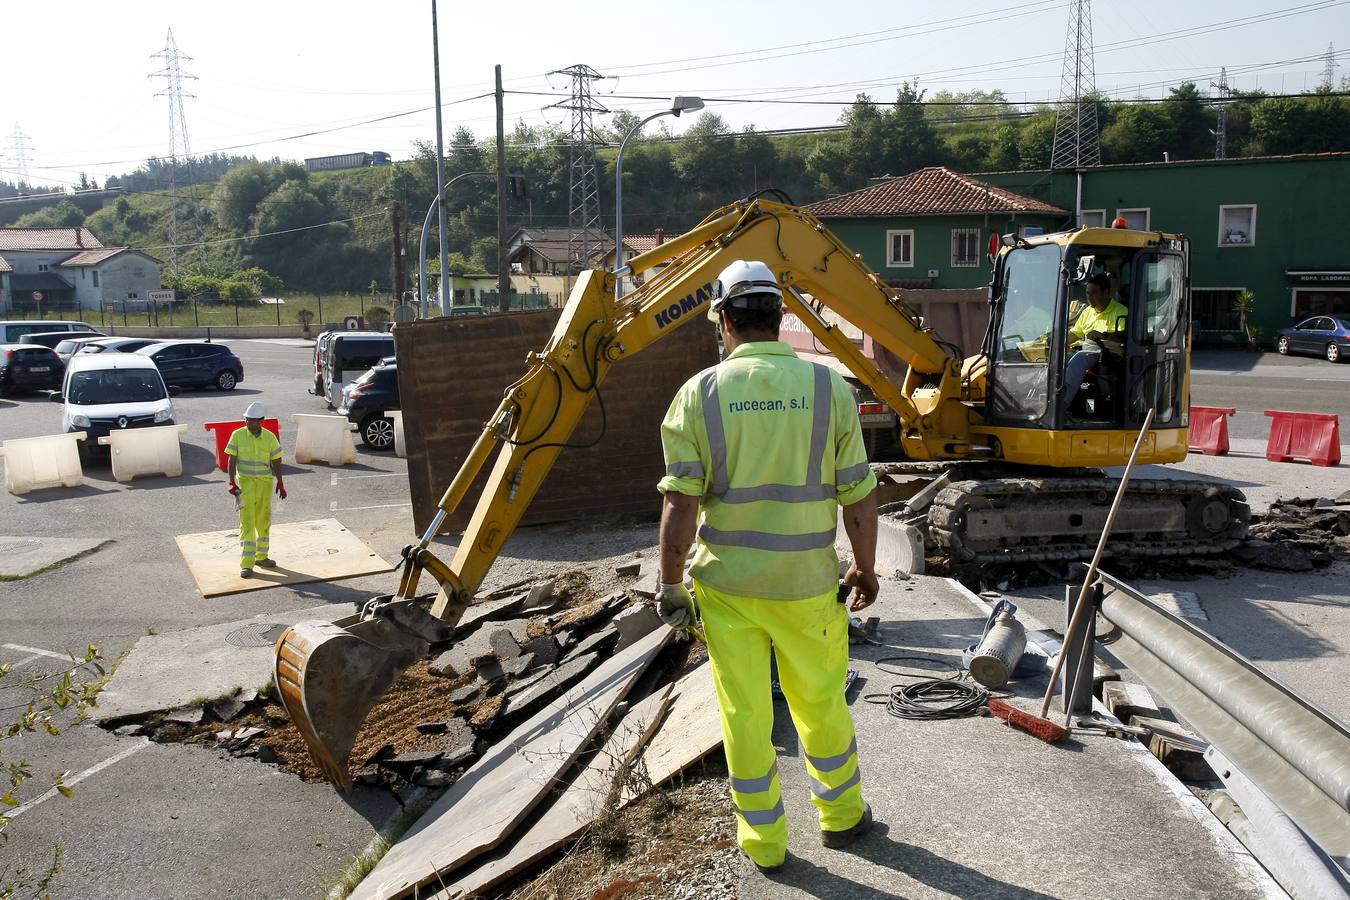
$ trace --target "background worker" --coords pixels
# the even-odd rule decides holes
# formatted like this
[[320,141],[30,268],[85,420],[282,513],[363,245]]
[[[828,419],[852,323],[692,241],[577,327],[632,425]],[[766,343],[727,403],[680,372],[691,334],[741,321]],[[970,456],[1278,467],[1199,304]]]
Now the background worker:
[[835,536],[840,505],[855,559],[844,580],[854,590],[850,610],[870,606],[879,591],[874,565],[877,528],[876,480],[868,465],[856,404],[844,380],[829,368],[803,361],[778,337],[783,292],[771,270],[762,262],[735,261],[720,274],[708,316],[721,324],[728,357],[685,383],[673,400],[661,428],[667,473],[658,485],[663,497],[658,604],[662,619],[675,628],[692,627],[698,614],[684,579],[685,558],[697,535],[692,573],[718,697],[740,848],[762,870],[773,871],[786,861],[787,829],[776,766],[770,668],[770,647],[805,755],[824,845],[845,847],[872,827],[872,813],[862,797],[854,725],[843,694],[848,664],[848,611],[840,601]]
[[271,508],[273,489],[284,500],[287,496],[281,472],[282,450],[276,435],[261,426],[265,415],[265,405],[255,400],[244,412],[245,425],[232,433],[225,449],[228,459],[229,493],[239,501],[241,560],[241,577],[252,577],[254,565],[271,568],[277,564],[270,557]]
[[1123,343],[1127,308],[1111,297],[1110,277],[1104,273],[1099,273],[1088,279],[1086,291],[1088,304],[1069,329],[1070,347],[1080,347],[1069,359],[1065,371],[1065,407],[1072,402],[1080,389],[1086,372],[1100,363],[1105,349],[1102,342],[1108,340]]

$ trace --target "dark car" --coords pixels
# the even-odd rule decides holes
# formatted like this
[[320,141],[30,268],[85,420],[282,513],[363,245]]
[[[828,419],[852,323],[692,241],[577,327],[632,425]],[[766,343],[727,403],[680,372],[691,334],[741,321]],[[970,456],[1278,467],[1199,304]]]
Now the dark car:
[[364,444],[374,450],[389,450],[394,448],[394,421],[385,416],[386,411],[400,409],[400,399],[397,365],[379,365],[370,369],[344,389],[342,405],[337,410],[338,414],[344,415],[359,428]]
[[44,346],[53,349],[63,341],[82,338],[97,338],[107,336],[97,331],[57,331],[55,332],[39,332],[26,334],[20,338],[20,343]]
[[208,342],[170,341],[152,344],[134,352],[152,359],[167,385],[182,387],[213,387],[226,391],[231,390],[244,379],[244,368],[241,360],[226,346]]
[[60,388],[65,368],[64,364],[53,350],[38,345],[24,344],[0,344],[0,393],[24,391],[55,390]]
[[113,351],[127,353],[136,351],[153,344],[162,343],[162,339],[154,338],[109,337],[111,338],[101,338],[85,341],[79,352],[83,354],[89,354]]
[[1305,353],[1322,356],[1331,362],[1339,362],[1350,356],[1350,315],[1322,315],[1309,318],[1292,327],[1281,329],[1276,333],[1276,348],[1280,354]]

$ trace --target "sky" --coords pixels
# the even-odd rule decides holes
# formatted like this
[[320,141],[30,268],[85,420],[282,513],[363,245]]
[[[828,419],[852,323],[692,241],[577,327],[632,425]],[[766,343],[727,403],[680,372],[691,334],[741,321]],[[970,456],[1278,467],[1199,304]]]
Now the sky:
[[[184,59],[185,119],[191,151],[292,158],[381,149],[399,160],[412,156],[414,140],[435,140],[430,0],[315,2],[235,0],[227,4],[153,0],[123,2],[0,0],[5,32],[5,84],[0,89],[0,180],[13,181],[21,142],[32,184],[72,185],[83,171],[98,181],[133,170],[147,157],[169,154],[170,120],[164,80],[156,78],[169,29]],[[506,122],[567,127],[569,113],[548,106],[566,99],[570,79],[548,72],[583,62],[607,77],[593,83],[597,102],[609,110],[659,111],[674,94],[781,101],[776,103],[707,102],[734,128],[783,129],[830,125],[859,90],[888,101],[905,80],[933,92],[1002,89],[1013,102],[1043,102],[1058,97],[1070,7],[1066,0],[1027,0],[1019,5],[988,0],[839,0],[830,4],[803,0],[683,0],[676,4],[588,0],[574,14],[558,1],[458,4],[441,0],[439,30],[445,138],[461,124],[483,139],[494,132],[493,65],[503,66],[505,96]],[[1110,97],[1158,96],[1188,78],[1206,87],[1224,65],[1237,88],[1296,93],[1319,84],[1329,43],[1336,45],[1337,80],[1350,73],[1350,0],[1176,0],[1165,5],[1097,1],[1093,9],[1096,85]],[[692,119],[664,120],[678,134]]]

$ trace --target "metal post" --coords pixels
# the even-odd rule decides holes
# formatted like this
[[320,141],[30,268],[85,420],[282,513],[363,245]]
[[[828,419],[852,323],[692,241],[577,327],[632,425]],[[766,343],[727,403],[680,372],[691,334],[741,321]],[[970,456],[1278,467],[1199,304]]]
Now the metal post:
[[233,300],[234,309],[236,326],[237,328],[240,325],[239,318],[238,297],[236,296]]
[[321,332],[323,329],[324,319],[322,311],[322,295],[317,295],[319,325]]
[[506,259],[506,172],[504,142],[504,99],[501,67],[498,63],[495,67],[496,128],[497,137],[496,160],[497,226],[497,250],[499,309],[503,312],[509,311],[510,280]]
[[[1091,711],[1093,697],[1095,612],[1099,606],[1102,593],[1101,583],[1095,583],[1087,595],[1080,597],[1076,596],[1076,585],[1065,585],[1065,632],[1064,645],[1068,649],[1061,677],[1061,699],[1065,713],[1086,713]],[[1088,604],[1082,616],[1074,616],[1074,602],[1080,602]],[[1070,627],[1077,619],[1075,634],[1070,632]]]
[[451,302],[446,292],[446,280],[444,276],[448,269],[448,239],[447,214],[444,204],[446,184],[445,177],[438,39],[437,12],[436,0],[432,0],[432,23],[436,140],[436,174],[438,190],[437,201],[439,212],[438,220],[439,228],[439,256],[442,275],[441,284],[441,315],[448,315]]
[[[426,263],[428,236],[433,215],[439,207],[443,211],[442,203],[444,192],[461,179],[473,176],[492,177],[492,172],[468,172],[455,176],[436,197],[429,208],[423,224],[419,244],[419,256],[418,277],[420,316],[426,319],[429,315],[429,305],[427,287],[427,268]],[[448,278],[448,262],[443,262],[441,285],[443,294]],[[443,314],[447,314],[444,307]]]
[[198,301],[196,297],[190,298],[192,303],[194,315],[194,326],[200,327],[199,311],[198,306]]
[[281,306],[282,297],[279,296],[274,298],[277,302],[275,303],[276,315],[276,321],[278,328],[281,326]]

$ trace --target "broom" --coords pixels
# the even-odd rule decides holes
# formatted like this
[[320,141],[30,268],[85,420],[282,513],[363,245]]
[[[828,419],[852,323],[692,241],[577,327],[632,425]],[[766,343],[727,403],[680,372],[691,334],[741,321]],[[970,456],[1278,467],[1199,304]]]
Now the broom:
[[1111,532],[1134,466],[1153,420],[1154,410],[1149,409],[1122,476],[1105,524],[1085,578],[1065,636],[1065,641],[1058,656],[1044,696],[1039,716],[1012,706],[1001,699],[990,699],[987,705],[991,713],[1008,724],[1049,743],[1054,743],[1069,737],[1068,729],[1046,718],[1056,683],[1087,604],[1087,595],[1096,576],[1098,566]]

